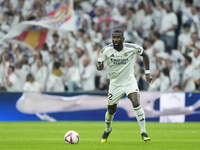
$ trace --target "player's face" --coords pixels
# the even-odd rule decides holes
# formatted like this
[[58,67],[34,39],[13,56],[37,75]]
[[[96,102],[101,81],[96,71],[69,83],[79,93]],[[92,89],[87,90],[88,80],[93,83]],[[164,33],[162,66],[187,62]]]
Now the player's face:
[[124,39],[123,35],[120,33],[113,33],[112,36],[113,47],[117,50],[122,47],[122,46]]

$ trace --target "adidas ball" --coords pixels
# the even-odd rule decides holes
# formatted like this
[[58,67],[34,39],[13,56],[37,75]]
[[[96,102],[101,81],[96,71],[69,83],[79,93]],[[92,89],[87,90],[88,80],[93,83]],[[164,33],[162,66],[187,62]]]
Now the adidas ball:
[[69,131],[65,134],[64,139],[67,144],[78,144],[79,140],[79,134],[75,131],[69,130],[71,131]]

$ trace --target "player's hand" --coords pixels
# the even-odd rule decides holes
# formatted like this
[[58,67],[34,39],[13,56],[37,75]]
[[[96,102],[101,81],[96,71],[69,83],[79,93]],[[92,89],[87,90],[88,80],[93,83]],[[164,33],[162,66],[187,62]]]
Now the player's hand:
[[146,74],[146,80],[149,84],[152,80],[152,76],[151,78],[150,74]]
[[98,62],[96,66],[97,70],[103,70],[104,66],[103,62]]

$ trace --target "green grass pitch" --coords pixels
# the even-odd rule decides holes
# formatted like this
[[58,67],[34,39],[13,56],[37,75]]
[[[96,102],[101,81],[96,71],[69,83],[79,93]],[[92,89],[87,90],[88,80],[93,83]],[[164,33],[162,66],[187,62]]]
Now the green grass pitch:
[[[137,122],[120,122],[114,121],[112,125],[113,130],[108,139],[107,143],[100,143],[100,139],[102,134],[104,130],[104,122],[76,122],[71,122],[0,122],[0,150],[200,150],[200,128],[199,123],[191,123],[175,124],[146,122],[148,123],[146,125],[148,133],[152,140],[145,143],[141,138],[139,128]],[[80,136],[80,142],[76,145],[69,145],[64,142],[64,134],[69,130],[74,130],[78,132]]]

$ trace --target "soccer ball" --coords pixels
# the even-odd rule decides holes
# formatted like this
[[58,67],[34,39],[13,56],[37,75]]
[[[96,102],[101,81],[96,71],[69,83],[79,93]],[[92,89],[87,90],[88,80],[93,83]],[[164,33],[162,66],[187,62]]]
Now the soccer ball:
[[67,144],[78,144],[79,140],[79,134],[75,131],[71,130],[69,131],[65,134],[64,139]]

